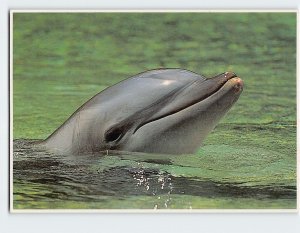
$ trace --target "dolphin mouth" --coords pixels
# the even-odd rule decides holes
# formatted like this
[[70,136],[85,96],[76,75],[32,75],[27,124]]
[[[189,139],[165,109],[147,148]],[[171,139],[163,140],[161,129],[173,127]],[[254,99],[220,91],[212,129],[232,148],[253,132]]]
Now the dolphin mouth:
[[[205,100],[209,98],[213,95],[220,91],[226,84],[228,84],[233,87],[233,95],[241,92],[243,88],[243,81],[233,72],[226,72],[211,78],[205,80],[201,84],[208,81],[208,85],[204,85],[204,87],[207,87],[207,90],[202,90],[207,92],[185,103],[181,103],[176,107],[166,112],[161,112],[155,113],[150,117],[138,125],[133,132],[133,134],[139,129],[143,126],[150,123],[172,115],[177,113],[188,108]],[[179,96],[183,91],[187,91],[188,87],[198,82],[200,80],[196,80],[196,81],[189,84],[178,91],[174,95]],[[174,97],[170,100],[173,101]]]

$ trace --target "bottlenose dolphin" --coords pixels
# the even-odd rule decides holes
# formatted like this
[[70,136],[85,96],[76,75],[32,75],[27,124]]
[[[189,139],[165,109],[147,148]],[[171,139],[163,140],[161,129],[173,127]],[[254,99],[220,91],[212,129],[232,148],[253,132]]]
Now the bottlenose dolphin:
[[243,89],[243,81],[232,72],[225,72],[209,79],[190,71],[181,69],[156,69],[141,73],[120,82],[104,90],[93,97],[84,104],[67,119],[65,123],[52,133],[47,139],[43,141],[43,145],[48,148],[64,154],[74,154],[91,153],[108,150],[114,150],[169,154],[194,153],[204,139],[237,100]]

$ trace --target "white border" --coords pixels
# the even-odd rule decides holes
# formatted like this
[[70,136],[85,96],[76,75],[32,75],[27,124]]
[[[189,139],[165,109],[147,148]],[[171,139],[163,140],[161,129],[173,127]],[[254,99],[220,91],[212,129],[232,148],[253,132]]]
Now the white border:
[[10,94],[9,101],[9,151],[10,149],[9,154],[10,160],[9,164],[10,166],[9,176],[10,182],[9,181],[10,196],[9,194],[10,207],[11,213],[13,209],[13,14],[14,13],[10,12],[9,31],[9,60],[10,64],[9,71],[9,96]]
[[278,13],[282,12],[293,13],[297,13],[300,11],[296,9],[295,9],[275,10],[277,9],[255,10],[257,9],[241,10],[232,10],[206,9],[208,10],[202,9],[125,9],[127,10],[121,9],[103,9],[99,10],[95,9],[74,10],[70,9],[57,9],[53,10],[39,9],[11,9],[10,12],[13,13],[135,13],[133,12],[142,13],[188,13],[197,12],[202,13],[200,12],[213,13],[267,13]]
[[[272,13],[288,12],[289,13],[296,13],[297,21],[297,77],[299,73],[298,55],[299,43],[298,44],[299,33],[298,24],[300,16],[299,15],[299,10],[288,9],[286,10],[253,10],[213,10],[191,9],[178,10],[162,9],[133,9],[123,10],[119,9],[85,10],[80,10],[58,9],[54,10],[38,9],[23,10],[19,9],[11,9],[9,14],[10,18],[9,27],[10,39],[9,43],[10,59],[10,65],[9,69],[10,79],[10,102],[9,100],[10,108],[10,117],[9,121],[10,125],[10,146],[9,144],[10,152],[10,185],[9,183],[10,190],[9,194],[10,202],[10,212],[13,213],[134,213],[208,213],[297,213],[299,210],[299,199],[300,201],[299,192],[299,167],[298,162],[299,160],[298,149],[296,158],[297,162],[297,205],[296,209],[190,209],[116,209],[24,209],[22,210],[13,208],[13,14],[16,13],[135,13],[193,13],[191,12],[199,13],[203,12],[212,13]],[[298,98],[299,96],[297,91],[297,122],[298,122],[299,113]],[[297,90],[298,91],[299,83],[297,78]],[[297,129],[297,138],[299,137]],[[297,139],[297,147],[299,144]]]

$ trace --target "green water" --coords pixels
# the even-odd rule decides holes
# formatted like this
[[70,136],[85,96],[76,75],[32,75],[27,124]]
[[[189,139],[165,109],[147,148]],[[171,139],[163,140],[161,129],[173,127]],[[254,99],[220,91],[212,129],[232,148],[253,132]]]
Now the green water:
[[[72,181],[72,185],[57,181],[54,186],[50,181],[48,176],[65,177],[58,168],[53,175],[50,166],[40,167],[44,172],[35,172],[34,166],[40,155],[27,149],[24,157],[20,156],[20,144],[14,154],[14,209],[39,208],[201,208],[296,208],[296,13],[173,13],[155,14],[151,13],[121,14],[102,13],[94,14],[61,14],[17,13],[14,17],[13,44],[13,139],[44,139],[65,121],[80,105],[105,88],[123,79],[145,70],[161,67],[177,67],[191,70],[209,77],[232,69],[245,81],[244,91],[236,104],[208,137],[196,154],[168,157],[167,161],[160,162],[160,155],[152,155],[148,158],[135,155],[97,157],[96,163],[90,163],[87,158],[80,162],[80,167],[84,165],[83,174],[103,179],[115,178],[109,183],[95,183],[94,192],[81,191],[89,188],[80,183],[80,178],[73,180],[71,169],[67,174]],[[67,162],[59,159],[55,167],[68,170],[66,165],[79,158],[72,158]],[[148,175],[142,179],[137,178],[136,167]],[[24,159],[32,165],[31,169],[23,169]],[[117,191],[120,184],[127,184],[123,187],[124,193]],[[118,175],[127,177],[127,180],[117,180]],[[161,183],[170,188],[161,190]],[[152,181],[147,185],[147,179]]]

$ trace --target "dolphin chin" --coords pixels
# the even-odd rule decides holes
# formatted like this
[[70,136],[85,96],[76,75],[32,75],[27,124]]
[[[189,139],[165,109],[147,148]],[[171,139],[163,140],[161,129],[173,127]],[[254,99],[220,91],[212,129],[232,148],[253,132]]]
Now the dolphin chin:
[[193,153],[202,143],[204,139],[237,100],[243,89],[243,82],[234,72],[225,72],[209,79],[190,71],[181,69],[157,69],[144,72],[131,77],[112,86],[97,94],[80,107],[67,121],[50,135],[43,143],[45,147],[63,154],[70,154],[90,153],[108,150],[117,150],[141,152],[175,154]]

